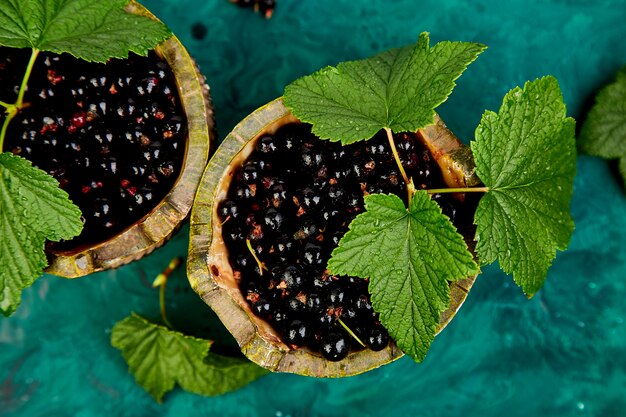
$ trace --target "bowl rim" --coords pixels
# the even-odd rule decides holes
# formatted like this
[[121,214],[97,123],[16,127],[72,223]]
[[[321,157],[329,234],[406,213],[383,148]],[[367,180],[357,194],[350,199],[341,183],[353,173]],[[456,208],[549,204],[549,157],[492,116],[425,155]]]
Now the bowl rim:
[[[44,272],[67,278],[78,278],[95,272],[115,268],[141,258],[164,244],[179,228],[190,212],[196,190],[216,139],[214,117],[209,88],[194,61],[177,37],[173,35],[155,47],[155,50],[159,56],[166,60],[175,76],[182,107],[187,117],[188,131],[186,149],[180,174],[170,191],[150,212],[118,234],[102,242],[92,245],[85,245],[69,251],[47,252],[49,265]],[[127,11],[158,20],[154,15],[143,6],[133,0],[127,7]]]
[[[239,344],[242,351],[249,359],[261,366],[275,372],[285,372],[318,377],[341,377],[359,374],[396,360],[405,354],[393,343],[379,353],[367,349],[351,353],[342,361],[332,362],[305,349],[292,349],[268,336],[263,321],[252,313],[239,290],[233,290],[232,283],[220,279],[221,270],[215,265],[224,260],[223,254],[210,253],[215,238],[213,217],[216,213],[215,201],[219,201],[220,186],[230,175],[231,163],[259,137],[285,120],[295,119],[284,105],[281,96],[259,108],[242,120],[224,140],[207,166],[197,191],[190,219],[190,236],[187,266],[187,274],[191,287],[214,311]],[[451,284],[451,302],[449,308],[442,314],[437,334],[449,323],[465,300],[477,276],[471,276]],[[451,134],[438,116],[436,125],[422,133],[434,136],[447,147],[435,158],[448,158],[456,152],[464,152],[464,147],[453,134],[454,143],[449,143],[441,137]],[[461,166],[466,174],[468,166]],[[232,296],[238,292],[239,296]]]

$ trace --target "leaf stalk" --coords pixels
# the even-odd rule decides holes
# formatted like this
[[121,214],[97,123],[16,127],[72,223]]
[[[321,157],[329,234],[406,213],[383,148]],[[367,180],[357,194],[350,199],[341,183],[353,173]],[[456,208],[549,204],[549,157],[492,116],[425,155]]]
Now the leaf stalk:
[[415,187],[412,180],[408,178],[401,161],[397,150],[391,129],[386,126],[384,129],[387,135],[388,141],[390,145],[394,158],[405,183],[407,187],[408,199],[409,205],[415,192]]
[[10,104],[0,101],[0,105],[6,108],[6,117],[3,123],[2,128],[0,131],[0,152],[2,152],[4,141],[9,124],[11,121],[24,106],[23,100],[28,82],[38,55],[40,51],[34,48],[33,47],[30,58],[23,77],[18,94],[18,97],[16,103]]
[[425,190],[429,194],[457,193],[466,193],[470,192],[481,193],[486,193],[490,191],[489,187],[463,187],[459,188],[447,188],[429,189]]
[[3,152],[4,140],[8,126],[10,122],[14,116],[14,113],[10,112],[8,112],[6,117],[3,123],[2,127],[0,131],[0,153]]
[[16,106],[20,110],[23,106],[23,101],[27,85],[34,66],[35,62],[40,51],[37,49],[33,48],[31,54],[19,91]]

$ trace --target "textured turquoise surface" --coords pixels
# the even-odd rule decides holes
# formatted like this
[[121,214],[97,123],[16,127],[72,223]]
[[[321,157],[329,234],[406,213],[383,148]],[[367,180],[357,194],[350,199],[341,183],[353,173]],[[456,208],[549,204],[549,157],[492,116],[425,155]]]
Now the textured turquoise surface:
[[[606,162],[594,158],[580,157],[572,208],[577,227],[568,251],[558,255],[544,289],[530,301],[494,266],[485,269],[455,320],[437,338],[425,362],[419,365],[406,358],[366,374],[344,380],[320,380],[276,373],[235,393],[216,398],[205,398],[175,390],[159,406],[133,381],[119,352],[109,346],[111,325],[133,311],[158,316],[158,295],[148,284],[172,257],[186,254],[188,227],[155,254],[123,268],[72,281],[46,276],[25,292],[22,306],[12,318],[0,320],[0,415],[39,416],[216,416],[493,416],[626,416],[626,195]],[[479,41],[491,47],[464,73],[452,97],[439,109],[445,121],[461,138],[470,139],[484,109],[496,110],[505,91],[539,75],[554,74],[560,81],[570,114],[580,121],[592,96],[626,61],[626,0],[510,0],[506,1],[380,0],[282,0],[271,22],[229,4],[227,0],[145,0],[145,5],[166,22],[195,56],[211,84],[221,138],[251,110],[280,95],[285,84],[318,68],[414,41],[421,31],[429,31],[433,40]],[[173,275],[169,293],[173,322],[199,335],[208,335],[232,344],[205,305],[190,291],[182,268]],[[192,40],[190,26],[198,21],[209,26],[206,40]]]

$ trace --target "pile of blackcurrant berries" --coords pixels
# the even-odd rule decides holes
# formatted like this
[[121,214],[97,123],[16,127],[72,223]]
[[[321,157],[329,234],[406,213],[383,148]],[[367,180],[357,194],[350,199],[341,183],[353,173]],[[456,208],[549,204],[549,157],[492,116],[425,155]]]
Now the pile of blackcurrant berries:
[[252,8],[263,16],[267,19],[271,18],[273,13],[276,6],[276,0],[229,0],[233,3],[243,8]]
[[[89,63],[65,54],[40,53],[30,78],[24,101],[26,105],[10,123],[3,149],[30,160],[36,166],[53,175],[83,213],[84,229],[81,235],[70,241],[49,244],[51,249],[67,250],[104,241],[122,231],[144,217],[165,197],[179,176],[186,148],[187,132],[186,116],[180,102],[173,72],[165,61],[152,52],[145,58],[133,54],[126,60],[113,59],[105,64]],[[9,103],[15,100],[31,50],[0,48],[0,99]]]
[[[406,200],[407,193],[385,135],[381,133],[370,140],[347,146],[321,140],[311,133],[310,125],[293,123],[282,126],[275,134],[266,134],[257,139],[255,150],[236,172],[228,190],[227,197],[218,203],[217,209],[230,263],[243,295],[254,313],[271,324],[286,344],[293,348],[306,346],[313,351],[319,351],[327,360],[340,361],[352,350],[363,349],[357,339],[374,351],[383,350],[389,343],[389,335],[380,323],[370,301],[367,280],[355,277],[330,275],[326,269],[327,260],[355,216],[364,211],[363,196],[374,193],[394,193]],[[411,134],[397,134],[395,141],[403,165],[418,189],[444,186],[440,169],[427,149]],[[438,195],[436,200],[447,215],[456,221],[459,203],[447,195]]]

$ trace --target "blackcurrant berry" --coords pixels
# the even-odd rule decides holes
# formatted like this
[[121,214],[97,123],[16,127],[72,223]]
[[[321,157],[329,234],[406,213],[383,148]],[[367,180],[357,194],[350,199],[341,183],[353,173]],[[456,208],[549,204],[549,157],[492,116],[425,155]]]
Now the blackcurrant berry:
[[272,159],[278,152],[278,148],[275,141],[276,141],[275,137],[271,135],[265,135],[259,139],[257,146],[257,150],[260,155],[265,158]]
[[318,245],[310,243],[307,243],[304,248],[301,258],[303,265],[311,267],[317,269],[322,266],[322,270],[325,264],[325,260],[323,256],[322,248]]
[[309,325],[304,321],[298,320],[294,320],[289,323],[285,336],[286,343],[292,346],[297,347],[303,346],[307,343],[311,336],[311,331]]
[[387,331],[381,326],[376,326],[369,331],[367,336],[365,342],[370,349],[374,351],[379,351],[384,349],[388,345],[389,341],[389,335]]
[[277,233],[281,232],[284,226],[285,222],[285,217],[283,213],[275,208],[271,207],[265,210],[261,218],[262,219],[262,223],[265,227],[265,231],[266,230],[272,233]]
[[339,361],[345,358],[349,352],[349,342],[345,334],[341,332],[335,331],[322,336],[321,341],[321,353],[327,360],[334,361]]

